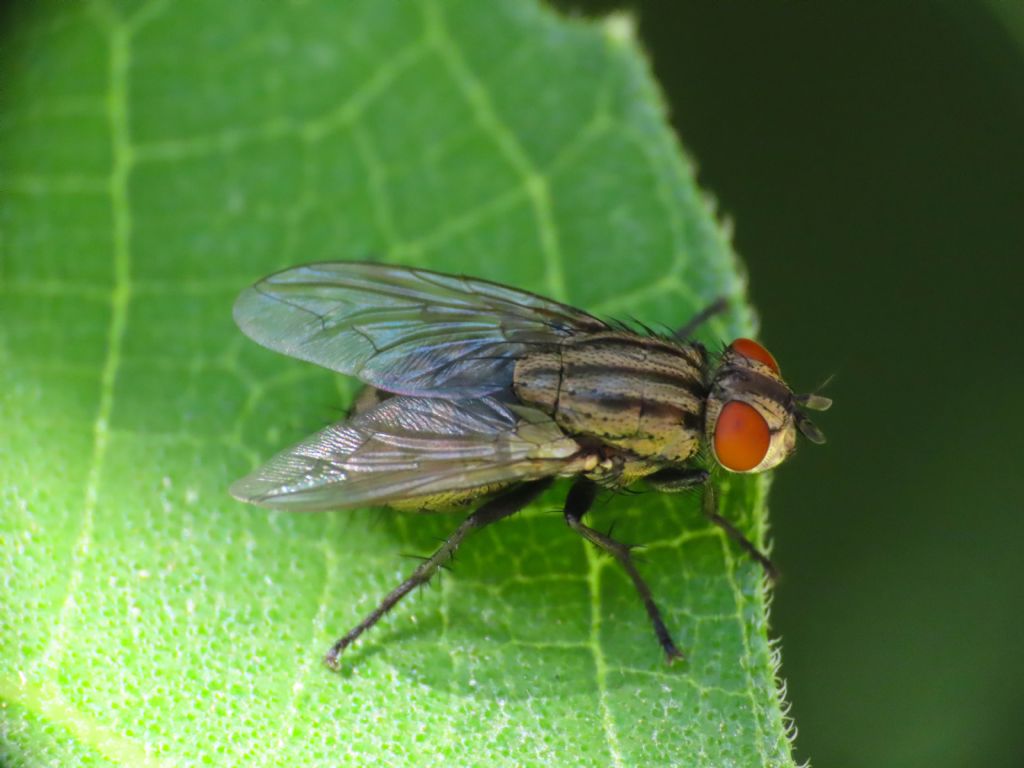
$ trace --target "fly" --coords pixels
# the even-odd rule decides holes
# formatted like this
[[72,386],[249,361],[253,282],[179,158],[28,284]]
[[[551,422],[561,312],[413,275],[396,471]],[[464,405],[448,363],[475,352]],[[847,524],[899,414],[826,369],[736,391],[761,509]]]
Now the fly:
[[817,444],[825,441],[804,410],[826,410],[832,401],[819,395],[793,395],[770,352],[752,339],[736,339],[717,357],[689,337],[699,324],[726,306],[721,300],[672,335],[633,331],[538,295],[478,279],[372,263],[330,262],[294,267],[265,278],[243,292],[234,305],[234,318],[245,334],[267,348],[356,377],[369,386],[370,397],[360,397],[353,415],[285,450],[230,487],[236,499],[272,508],[311,511],[379,505],[428,512],[476,507],[432,556],[425,560],[368,615],[330,648],[324,663],[337,670],[341,653],[416,587],[427,582],[472,532],[521,511],[558,477],[574,478],[563,507],[567,526],[618,561],[634,583],[669,663],[682,657],[626,545],[582,522],[599,489],[621,489],[640,481],[657,490],[675,492],[703,486],[703,512],[774,576],[772,562],[717,512],[708,471],[698,459],[741,474],[772,469],[794,451],[798,432]]

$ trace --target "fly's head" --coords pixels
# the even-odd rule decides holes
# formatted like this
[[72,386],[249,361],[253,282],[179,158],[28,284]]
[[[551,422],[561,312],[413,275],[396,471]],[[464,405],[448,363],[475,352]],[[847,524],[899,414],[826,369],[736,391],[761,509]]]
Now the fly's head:
[[795,450],[798,431],[813,442],[821,444],[825,441],[823,434],[806,416],[805,409],[825,410],[832,404],[830,399],[814,394],[796,396],[782,378],[775,358],[761,345],[749,339],[739,338],[726,348],[714,371],[705,411],[705,437],[718,463],[727,470],[743,473],[758,472],[774,468]]

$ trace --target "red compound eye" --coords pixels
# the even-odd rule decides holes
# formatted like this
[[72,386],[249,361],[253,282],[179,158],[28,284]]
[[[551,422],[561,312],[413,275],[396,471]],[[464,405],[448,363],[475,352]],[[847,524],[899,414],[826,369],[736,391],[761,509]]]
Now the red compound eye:
[[779,374],[780,370],[775,358],[762,345],[748,338],[738,338],[730,346],[731,349],[746,357],[763,363],[772,369],[775,373]]
[[770,444],[770,432],[767,422],[755,408],[745,402],[733,400],[725,404],[721,411],[715,426],[714,445],[715,454],[719,463],[727,469],[738,472],[744,472],[754,469],[762,462],[768,451]]

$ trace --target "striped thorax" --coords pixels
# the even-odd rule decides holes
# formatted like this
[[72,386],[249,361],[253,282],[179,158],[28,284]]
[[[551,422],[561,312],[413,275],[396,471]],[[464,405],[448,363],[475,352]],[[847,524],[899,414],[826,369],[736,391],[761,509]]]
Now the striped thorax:
[[[543,409],[566,433],[618,450],[621,480],[628,481],[669,464],[682,463],[697,453],[701,444],[707,388],[704,380],[705,352],[699,345],[684,345],[658,338],[616,331],[570,338],[554,349],[527,356],[516,363],[513,391],[522,402]],[[621,468],[622,461],[628,461],[628,468]]]

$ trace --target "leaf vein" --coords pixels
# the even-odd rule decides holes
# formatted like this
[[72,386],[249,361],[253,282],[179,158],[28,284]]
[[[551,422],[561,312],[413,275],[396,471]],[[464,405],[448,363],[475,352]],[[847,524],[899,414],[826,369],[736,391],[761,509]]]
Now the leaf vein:
[[89,553],[96,513],[102,472],[110,437],[109,425],[113,407],[114,388],[121,360],[121,354],[131,294],[131,258],[130,245],[131,225],[128,186],[133,160],[128,118],[128,74],[130,55],[130,36],[126,28],[113,24],[110,33],[109,69],[110,89],[108,104],[113,154],[113,165],[110,178],[110,191],[114,232],[114,282],[110,297],[110,321],[107,334],[107,349],[100,379],[100,399],[93,427],[92,457],[87,475],[80,531],[72,548],[72,562],[66,596],[61,606],[50,641],[34,666],[49,667],[64,648],[66,634],[76,605],[75,599],[84,578],[84,563]]
[[548,183],[546,178],[530,159],[515,134],[499,116],[486,89],[468,67],[456,40],[448,33],[441,9],[435,1],[425,4],[430,39],[473,112],[479,125],[493,139],[496,146],[509,164],[522,178],[534,211],[547,271],[545,278],[548,294],[560,301],[567,301],[563,262]]

